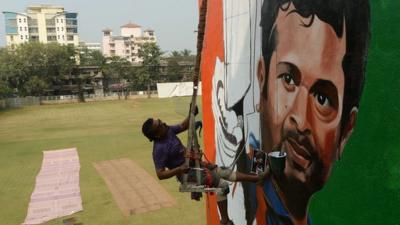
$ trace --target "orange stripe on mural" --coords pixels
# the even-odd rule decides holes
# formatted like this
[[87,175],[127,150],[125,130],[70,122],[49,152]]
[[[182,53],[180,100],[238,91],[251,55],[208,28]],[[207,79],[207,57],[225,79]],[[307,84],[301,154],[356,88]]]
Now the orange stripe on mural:
[[[222,0],[214,0],[212,1],[208,1],[205,34],[203,45],[201,68],[202,92],[203,117],[204,127],[204,144],[206,157],[212,162],[215,162],[216,150],[215,152],[214,119],[212,109],[212,81],[216,57],[223,59],[224,55],[223,28],[223,15]],[[214,225],[219,224],[219,216],[217,211],[217,207],[215,195],[206,197],[207,223],[209,225]],[[201,5],[201,0],[199,2],[199,8]]]

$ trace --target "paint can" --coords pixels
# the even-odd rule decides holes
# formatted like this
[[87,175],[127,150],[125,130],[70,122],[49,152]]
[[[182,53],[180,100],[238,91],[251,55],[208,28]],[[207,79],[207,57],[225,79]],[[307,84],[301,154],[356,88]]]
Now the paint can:
[[268,161],[270,165],[270,168],[273,174],[276,175],[281,175],[284,173],[286,158],[286,152],[274,151],[269,153],[268,154]]

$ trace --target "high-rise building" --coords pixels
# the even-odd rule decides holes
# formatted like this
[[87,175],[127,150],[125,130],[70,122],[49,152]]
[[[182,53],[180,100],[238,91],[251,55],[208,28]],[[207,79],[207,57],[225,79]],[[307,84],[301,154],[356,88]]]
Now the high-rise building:
[[133,63],[139,63],[143,61],[138,55],[138,51],[141,44],[146,43],[156,43],[157,41],[154,31],[150,29],[146,29],[142,32],[142,27],[133,23],[129,23],[121,26],[120,36],[112,36],[112,29],[104,29],[103,32],[102,48],[103,54],[105,57],[118,56],[124,58]]
[[11,12],[3,12],[5,17],[6,35],[6,40],[7,46],[11,46],[23,43],[30,42],[52,43],[67,44],[73,44],[75,47],[79,45],[78,27],[77,18],[77,13],[71,12],[65,12],[64,7],[49,5],[35,5],[28,7],[25,13]]

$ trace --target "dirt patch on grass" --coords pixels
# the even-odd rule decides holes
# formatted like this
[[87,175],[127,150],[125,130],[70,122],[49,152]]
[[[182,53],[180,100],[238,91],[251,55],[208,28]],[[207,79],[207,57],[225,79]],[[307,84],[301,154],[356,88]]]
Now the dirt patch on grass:
[[133,160],[123,158],[119,159],[99,162],[93,164],[96,169],[105,181],[113,197],[125,217],[126,216],[156,210],[165,207],[171,207],[177,204],[175,199],[152,177],[143,169],[132,161]]

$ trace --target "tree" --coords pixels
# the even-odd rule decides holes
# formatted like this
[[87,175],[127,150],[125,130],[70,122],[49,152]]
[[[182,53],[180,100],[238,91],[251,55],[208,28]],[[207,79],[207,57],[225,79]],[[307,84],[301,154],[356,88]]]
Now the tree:
[[89,62],[88,64],[92,66],[98,66],[99,68],[103,68],[105,65],[107,61],[106,57],[104,57],[101,51],[95,50],[91,50],[89,54],[90,58],[89,57]]
[[[125,85],[121,85],[121,80],[126,81],[128,77],[129,79],[131,63],[124,58],[122,58],[118,56],[112,56],[114,57],[107,58],[107,62],[104,66],[103,72],[103,76],[105,81],[105,87],[109,87],[111,82],[113,89],[118,91],[119,97],[125,89]],[[107,91],[109,91],[108,88]]]
[[183,57],[187,57],[191,56],[191,50],[185,49],[181,51],[181,56]]
[[194,63],[196,59],[196,55],[192,55],[191,52],[191,50],[185,49],[180,52],[181,54],[181,61],[188,62],[192,62]]
[[13,51],[8,49],[7,68],[5,72],[10,74],[8,80],[11,88],[13,88],[18,96],[34,95],[34,93],[31,93],[31,88],[27,86],[28,81],[34,76],[37,77],[36,81],[41,80],[44,82],[49,83],[51,79],[48,79],[46,54],[46,50],[44,45],[39,43],[31,43],[27,44],[18,45]]
[[[184,69],[185,65],[190,65],[191,63],[195,63],[196,56],[192,55],[191,56],[191,51],[187,49],[185,49],[181,51],[173,51],[171,52],[169,57],[166,58],[167,64],[167,69],[168,81],[177,82],[188,78],[185,78],[185,71]],[[187,76],[187,71],[186,74]]]
[[28,43],[16,46],[14,49],[2,49],[0,56],[0,75],[3,85],[7,85],[9,90],[13,90],[14,93],[19,96],[36,95],[41,95],[45,93],[47,88],[55,84],[59,84],[64,76],[70,74],[75,64],[75,50],[73,46],[63,46],[56,44]]
[[11,96],[12,96],[13,90],[9,87],[8,82],[2,79],[0,79],[0,99],[5,98]]
[[29,77],[28,81],[25,83],[24,87],[27,93],[29,93],[29,95],[35,96],[39,96],[43,94],[45,90],[49,87],[49,84],[43,79],[37,76],[31,76],[33,77]]
[[5,63],[9,58],[7,50],[4,48],[0,48],[0,99],[3,98],[11,96],[13,92],[12,88],[10,88],[8,80],[10,74],[8,73],[7,69],[9,65],[6,63]]
[[182,57],[181,53],[178,51],[175,50],[171,52],[170,58],[174,58],[178,60]]
[[[90,67],[98,67],[99,70],[102,71],[103,77],[103,84],[105,88],[104,89],[108,90],[108,84],[109,80],[107,76],[107,72],[111,72],[109,71],[105,72],[107,63],[107,58],[102,55],[101,51],[95,50],[90,50],[86,47],[85,47],[79,50],[79,63],[81,67],[89,66]],[[81,102],[85,101],[84,96],[84,91],[83,86],[85,82],[87,79],[91,79],[91,76],[87,74],[79,74],[78,82],[79,88],[78,95]]]
[[79,52],[80,65],[83,66],[96,66],[100,68],[103,68],[107,61],[107,58],[102,55],[101,51],[95,50],[90,50],[86,47],[82,49]]
[[45,59],[47,62],[45,70],[46,71],[45,75],[47,80],[51,83],[61,85],[63,78],[71,74],[74,68],[77,64],[76,56],[77,56],[76,50],[73,46],[69,45],[61,45],[54,43],[45,45],[45,53],[46,51]]
[[170,55],[170,57],[166,58],[167,64],[167,73],[168,81],[176,82],[177,81],[181,80],[182,76],[182,70],[179,64],[179,63],[182,59],[182,54],[178,51],[172,51]]
[[13,94],[13,89],[10,83],[14,76],[16,75],[15,70],[15,65],[10,63],[12,62],[11,57],[11,56],[7,50],[6,48],[1,48],[0,51],[0,98],[4,98],[9,96]]
[[138,74],[138,82],[139,82],[144,85],[147,85],[147,89],[148,97],[150,97],[150,87],[153,83],[159,79],[160,71],[160,62],[161,56],[163,53],[160,49],[158,45],[154,43],[145,43],[140,46],[140,47],[138,51],[138,56],[143,60],[142,63],[142,67],[139,69]]

